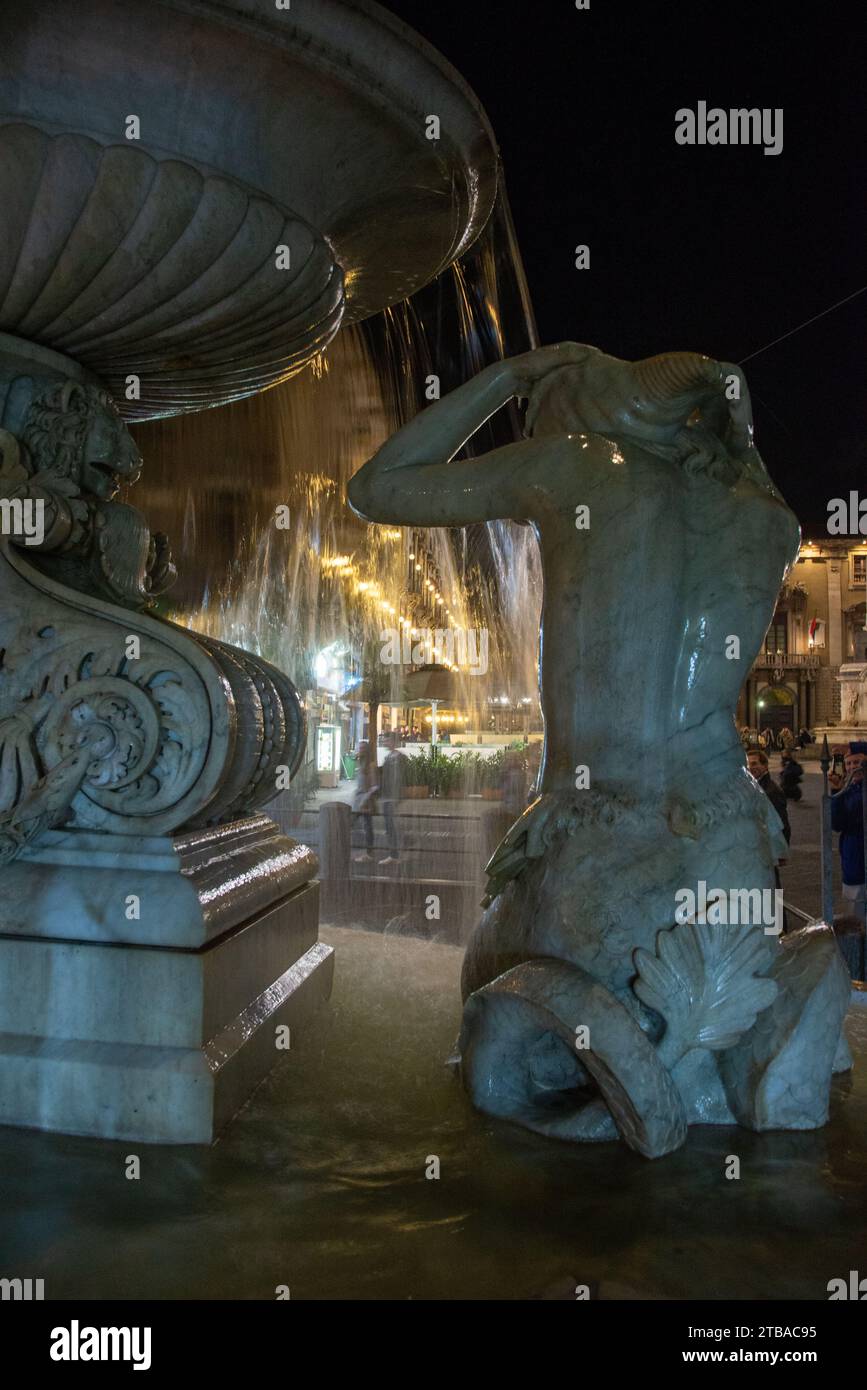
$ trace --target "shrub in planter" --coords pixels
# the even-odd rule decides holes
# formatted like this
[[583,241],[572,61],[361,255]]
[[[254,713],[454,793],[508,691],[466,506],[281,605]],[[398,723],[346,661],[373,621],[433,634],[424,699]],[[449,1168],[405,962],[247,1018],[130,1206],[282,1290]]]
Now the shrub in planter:
[[481,759],[480,776],[481,790],[483,798],[489,800],[496,800],[502,798],[505,758],[505,749],[499,749],[496,753],[489,757]]
[[438,772],[437,787],[439,795],[451,798],[461,798],[466,796],[467,755],[463,753],[448,757],[439,753],[438,758]]
[[409,765],[405,770],[403,793],[404,798],[411,799],[424,799],[430,795],[431,787],[431,771],[429,767],[429,760],[424,753],[420,753],[407,756],[407,761]]

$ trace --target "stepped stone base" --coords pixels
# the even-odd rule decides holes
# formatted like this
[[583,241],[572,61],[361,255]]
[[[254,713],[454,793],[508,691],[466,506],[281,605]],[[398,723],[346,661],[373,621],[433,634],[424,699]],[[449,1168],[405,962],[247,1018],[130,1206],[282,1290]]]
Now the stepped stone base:
[[9,892],[0,910],[0,1123],[139,1142],[210,1143],[281,1056],[279,1025],[294,1029],[331,993],[333,950],[318,941],[318,886],[314,854],[284,837],[267,817],[258,816],[210,831],[130,842],[114,836],[53,831],[7,870]]
[[846,744],[852,741],[858,741],[867,739],[867,728],[854,724],[843,724],[831,725],[817,725],[811,730],[817,742],[809,747],[821,757],[821,746],[823,737],[827,734],[829,746]]

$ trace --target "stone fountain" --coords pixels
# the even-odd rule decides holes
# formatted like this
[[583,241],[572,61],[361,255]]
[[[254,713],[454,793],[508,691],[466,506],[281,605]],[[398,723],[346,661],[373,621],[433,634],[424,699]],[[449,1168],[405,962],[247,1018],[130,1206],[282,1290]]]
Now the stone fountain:
[[425,284],[472,242],[489,214],[496,187],[496,149],[479,104],[440,57],[377,5],[331,1],[292,9],[236,0],[231,9],[208,0],[48,0],[37,8],[6,9],[0,20],[0,691],[0,1122],[131,1140],[208,1143],[288,1045],[296,1023],[329,993],[332,951],[319,942],[315,856],[283,835],[260,809],[286,785],[304,751],[304,712],[291,681],[261,658],[175,625],[157,613],[175,574],[169,544],[118,491],[136,480],[142,460],[125,424],[220,405],[282,382],[322,352],[341,325],[373,314]]

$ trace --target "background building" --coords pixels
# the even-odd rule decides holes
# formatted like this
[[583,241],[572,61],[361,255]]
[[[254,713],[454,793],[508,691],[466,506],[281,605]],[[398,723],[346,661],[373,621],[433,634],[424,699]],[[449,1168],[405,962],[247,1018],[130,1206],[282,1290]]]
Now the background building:
[[796,563],[781,590],[762,650],[752,667],[739,699],[737,725],[770,729],[858,725],[859,717],[846,694],[841,698],[841,668],[854,663],[867,665],[867,632],[865,628],[865,581],[867,577],[867,539],[824,537],[818,540],[803,540]]

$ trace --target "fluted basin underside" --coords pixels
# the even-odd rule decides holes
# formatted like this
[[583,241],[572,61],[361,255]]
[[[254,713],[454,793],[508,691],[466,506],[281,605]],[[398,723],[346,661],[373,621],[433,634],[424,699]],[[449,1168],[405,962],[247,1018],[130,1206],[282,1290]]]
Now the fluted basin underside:
[[344,306],[343,275],[326,242],[302,220],[227,179],[203,173],[178,159],[158,161],[132,144],[103,147],[82,135],[49,136],[28,125],[0,126],[0,204],[4,234],[0,250],[0,328],[64,352],[100,376],[133,420],[224,403],[286,379],[329,342],[340,325]]
[[375,4],[329,0],[284,10],[247,0],[234,0],[231,8],[206,0],[46,0],[37,7],[6,7],[0,18],[0,329],[74,357],[107,382],[127,420],[139,420],[222,404],[285,380],[325,347],[343,321],[357,321],[415,292],[466,249],[487,220],[496,188],[496,149],[484,113],[457,73],[409,29]]

